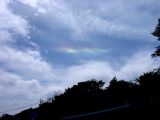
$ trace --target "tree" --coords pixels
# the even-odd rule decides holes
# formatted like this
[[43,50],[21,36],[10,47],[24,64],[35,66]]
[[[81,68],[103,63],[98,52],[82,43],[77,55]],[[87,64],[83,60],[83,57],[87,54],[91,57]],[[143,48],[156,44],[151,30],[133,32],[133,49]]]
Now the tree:
[[130,100],[133,95],[133,90],[136,85],[134,83],[122,80],[117,80],[117,78],[115,77],[110,81],[110,85],[106,88],[106,93],[107,91],[108,98],[111,98],[113,103],[111,104],[121,104],[119,105],[125,104],[125,103],[130,101]]
[[[148,98],[149,103],[148,103],[150,107],[160,107],[160,74],[159,69],[154,69],[156,70],[146,73],[143,74],[145,75],[141,75],[138,79],[137,77],[137,82],[138,82],[144,92],[143,94],[147,96],[145,97]],[[146,99],[145,101],[147,101]]]
[[103,88],[104,82],[100,80],[91,80],[84,82],[80,82],[76,85],[72,85],[74,86],[65,90],[64,94],[63,94],[56,96],[55,97],[55,101],[54,101],[61,114],[61,116],[65,116],[77,114],[89,112],[97,110],[102,108],[102,103],[103,102],[99,101],[104,96],[104,92]]
[[1,120],[14,120],[14,116],[6,114],[4,114],[0,119]]
[[[158,19],[158,23],[156,27],[154,32],[151,34],[159,39],[156,40],[160,41],[160,19]],[[152,57],[160,57],[160,46],[158,46],[157,48],[156,46],[156,50],[152,55]]]

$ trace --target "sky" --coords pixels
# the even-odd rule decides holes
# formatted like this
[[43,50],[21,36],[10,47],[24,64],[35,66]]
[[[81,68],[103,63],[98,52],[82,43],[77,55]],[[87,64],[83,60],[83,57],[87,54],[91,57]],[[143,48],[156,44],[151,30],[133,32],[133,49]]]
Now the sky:
[[156,59],[152,59],[150,55],[153,53],[157,44],[156,38],[151,35],[154,30],[160,15],[159,9],[160,5],[160,0],[141,0],[137,1],[133,0],[56,0],[0,0],[0,94],[0,114],[6,113],[7,110],[11,114],[18,112],[13,110],[28,105],[31,105],[27,107],[38,106],[40,98],[45,99],[50,96],[59,93],[66,88],[70,87],[78,82],[93,79],[102,80],[106,82],[106,86],[108,85],[110,80],[115,76],[119,79],[134,80],[140,75],[157,67],[159,64]]

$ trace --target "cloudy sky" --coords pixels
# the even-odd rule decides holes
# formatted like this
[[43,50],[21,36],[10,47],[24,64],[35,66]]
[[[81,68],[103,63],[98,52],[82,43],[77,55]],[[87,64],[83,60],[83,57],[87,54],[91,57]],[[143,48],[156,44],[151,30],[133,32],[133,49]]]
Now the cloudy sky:
[[157,45],[156,39],[149,33],[153,32],[160,14],[159,10],[160,4],[159,0],[89,0],[9,0],[0,0],[0,93],[0,114],[6,111],[11,110],[30,104],[38,104],[40,98],[45,98],[53,94],[58,90],[63,90],[69,86],[75,84],[79,81],[85,81],[93,78],[104,80],[107,84],[115,75],[119,79],[134,80],[137,76],[158,66],[158,62],[150,57]]

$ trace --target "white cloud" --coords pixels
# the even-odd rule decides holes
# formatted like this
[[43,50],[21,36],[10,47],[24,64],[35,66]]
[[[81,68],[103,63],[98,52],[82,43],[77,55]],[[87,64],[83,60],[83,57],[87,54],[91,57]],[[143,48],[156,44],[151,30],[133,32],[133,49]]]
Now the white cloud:
[[[0,108],[3,108],[0,112],[16,108],[20,106],[21,107],[27,104],[31,104],[36,101],[37,102],[42,97],[46,96],[46,95],[54,90],[60,89],[59,85],[58,87],[59,82],[57,77],[55,77],[53,67],[45,61],[43,59],[38,51],[33,51],[29,49],[25,50],[21,50],[15,47],[12,43],[16,43],[17,42],[14,36],[19,35],[24,37],[27,39],[29,36],[29,31],[31,26],[29,25],[28,21],[23,18],[20,16],[12,12],[13,11],[9,8],[8,4],[12,2],[11,0],[1,0],[0,3],[0,58],[0,67],[1,65],[0,74],[0,91],[3,91],[0,96]],[[51,83],[55,83],[56,85],[54,86],[50,85],[49,82]]]
[[23,3],[31,6],[32,7],[38,7],[38,0],[18,0]]
[[0,30],[0,45],[5,44],[9,42],[13,42],[12,38],[12,34],[10,33],[6,30]]
[[0,19],[1,17],[0,22],[0,30],[6,32],[13,32],[17,34],[24,35],[22,36],[27,36],[29,33],[29,26],[27,21],[20,16],[13,14],[11,9],[8,6],[9,2],[7,1],[1,0],[0,3]]
[[83,81],[87,80],[94,79],[94,78],[100,80],[106,80],[107,85],[111,79],[115,76],[117,76],[118,79],[131,80],[136,80],[134,79],[145,72],[148,72],[158,66],[158,62],[154,61],[149,55],[151,54],[151,51],[140,51],[134,55],[124,59],[124,64],[120,66],[122,67],[116,68],[112,67],[110,63],[106,61],[107,62],[97,61],[88,61],[80,65],[72,66],[64,71],[62,72],[64,77],[63,79],[66,80],[64,84],[68,84],[64,86],[69,86],[75,84],[79,81]]
[[[44,14],[46,13],[46,9],[47,5],[49,5],[51,1],[52,0],[39,0],[41,1],[37,0],[18,0],[18,1],[31,7],[37,10],[39,13]],[[53,0],[52,2],[54,2]]]
[[[23,51],[9,46],[8,43],[12,42],[16,42],[16,40],[13,36],[13,34],[17,34],[22,36],[29,37],[29,31],[30,25],[29,25],[27,20],[26,20],[20,16],[13,13],[12,11],[8,6],[8,4],[12,1],[8,1],[2,0],[0,2],[1,7],[0,8],[0,39],[0,62],[4,68],[4,69],[8,69],[22,74],[25,76],[31,75],[29,76],[31,77],[32,75],[32,79],[36,78],[37,74],[41,74],[41,76],[39,76],[39,79],[43,79],[45,80],[50,78],[54,78],[54,75],[52,74],[53,70],[51,66],[43,60],[43,59],[38,51],[27,50]],[[46,72],[48,74],[42,74]],[[29,4],[31,2],[30,0]],[[34,3],[35,2],[31,3],[34,4]]]
[[64,77],[68,79],[66,80],[65,85],[66,83],[68,84],[64,86],[69,86],[75,84],[79,81],[84,81],[92,79],[105,80],[110,80],[114,75],[114,71],[110,65],[111,64],[105,63],[107,62],[93,61],[87,61],[87,62],[80,65],[74,66],[72,66],[64,71]]
[[[26,105],[31,105],[27,107],[33,107],[32,103],[38,103],[34,105],[38,105],[38,104],[40,98],[47,98],[49,93],[53,93],[56,90],[61,90],[64,86],[61,85],[61,79],[56,75],[55,70],[53,70],[52,66],[42,59],[38,51],[20,51],[12,48],[6,47],[1,47],[0,50],[0,63],[1,67],[0,72],[1,76],[0,77],[0,91],[4,91],[0,96],[1,100],[0,101],[0,108],[3,108],[2,112],[3,111],[11,110]],[[16,113],[15,111],[12,113]]]
[[[1,73],[0,80],[0,91],[3,91],[0,96],[0,107],[3,108],[0,112],[2,111],[15,110],[15,108],[22,108],[22,109],[18,110],[20,111],[24,108],[22,106],[28,105],[25,108],[33,107],[33,106],[37,106],[40,98],[43,98],[44,96],[48,97],[46,95],[55,89],[57,88],[41,85],[38,80],[34,79],[30,80],[27,80],[21,76],[19,76],[16,74],[12,73],[2,70],[0,70],[0,75]],[[19,112],[17,111],[9,111],[9,113],[14,113]],[[0,114],[2,114],[1,112]]]
[[[150,0],[146,2],[144,1],[139,1],[135,2],[134,0],[128,1],[124,0],[120,1],[116,0],[110,1],[105,1],[103,0],[99,2],[92,1],[88,2],[83,0],[77,3],[73,1],[67,1],[67,2],[62,0],[58,1],[58,0],[43,2],[37,2],[37,0],[34,1],[36,5],[32,5],[30,1],[31,0],[24,0],[26,1],[38,10],[40,6],[41,7],[44,8],[46,12],[44,13],[47,13],[43,16],[45,20],[51,24],[57,24],[66,28],[71,29],[74,40],[78,37],[82,37],[84,38],[90,35],[90,33],[102,33],[108,35],[115,35],[118,37],[127,37],[142,38],[143,41],[145,37],[149,39],[150,37],[149,33],[153,30],[153,24],[151,24],[151,20],[152,21],[158,17],[157,15],[151,14],[152,9],[148,9],[149,5],[150,5],[154,6],[156,2],[158,5],[158,0]],[[142,8],[140,7],[144,7],[144,11]]]
[[153,59],[152,59],[150,55],[153,53],[150,51],[142,51],[140,52],[134,54],[136,55],[134,55],[130,58],[126,58],[125,62],[126,60],[126,62],[124,66],[120,69],[121,70],[117,72],[117,77],[121,79],[124,79],[133,80],[140,75],[141,75],[145,72],[149,72],[149,71],[154,69],[155,68],[159,66],[159,65],[158,61],[156,61]]
[[23,75],[27,77],[28,76],[33,79],[48,80],[54,79],[57,77],[53,74],[54,72],[54,71],[52,67],[42,59],[39,52],[35,51],[27,50],[29,51],[21,51],[14,49],[6,47],[1,47],[0,50],[0,62],[5,69],[8,69]]
[[42,1],[36,0],[15,0],[29,6],[34,9],[37,10],[37,15],[42,14],[40,19],[43,19],[45,23],[43,24],[49,24],[51,28],[57,26],[57,25],[65,28],[70,30],[71,32],[72,37],[73,37],[75,41],[78,38],[85,39],[91,35],[89,34],[97,33],[101,33],[110,36],[124,37],[131,38],[138,38],[142,40],[150,40],[151,36],[150,34],[153,30],[154,26],[153,24],[158,17],[159,17],[158,14],[152,14],[152,13],[156,8],[157,4],[160,4],[158,0],[153,0],[143,1],[145,0],[135,2],[134,0],[126,1],[128,0],[122,0],[120,1],[116,0],[108,1],[101,0],[98,2],[94,0],[90,1],[83,0],[81,1],[76,2],[72,0],[68,1],[62,0],[40,0]]

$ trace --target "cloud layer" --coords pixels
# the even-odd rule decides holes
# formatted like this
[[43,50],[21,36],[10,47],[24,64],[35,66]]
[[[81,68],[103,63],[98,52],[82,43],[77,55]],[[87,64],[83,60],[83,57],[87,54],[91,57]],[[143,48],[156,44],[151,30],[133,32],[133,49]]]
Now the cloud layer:
[[[150,55],[153,50],[150,39],[152,38],[149,34],[152,30],[159,14],[156,10],[160,4],[158,0],[150,0],[146,1],[142,0],[135,3],[134,0],[129,1],[125,0],[120,1],[116,0],[110,1],[101,0],[98,3],[96,0],[90,1],[83,0],[78,3],[72,0],[67,1],[63,0],[0,0],[0,80],[0,91],[2,91],[0,97],[0,109],[1,107],[0,114],[3,114],[3,111],[7,111],[15,108],[34,103],[38,102],[40,98],[46,98],[57,90],[62,90],[77,83],[77,82],[92,79],[102,79],[108,84],[111,79],[115,76],[119,79],[133,80],[138,76],[158,66],[157,60],[151,59]],[[11,113],[15,113],[18,111],[8,112]]]
[[[37,10],[40,16],[42,14],[43,19],[45,19],[48,23],[57,24],[64,27],[65,28],[70,28],[71,30],[71,34],[75,37],[79,37],[81,38],[83,36],[88,37],[85,35],[97,32],[98,33],[103,33],[107,35],[116,35],[120,37],[124,36],[128,37],[131,35],[136,35],[133,37],[137,37],[144,38],[149,35],[147,34],[151,31],[148,30],[151,29],[152,25],[150,22],[151,21],[157,17],[158,17],[158,15],[155,10],[158,6],[160,4],[158,0],[152,0],[135,2],[134,0],[129,1],[125,0],[117,1],[119,0],[107,1],[102,0],[98,2],[94,0],[92,1],[86,1],[82,0],[81,2],[76,2],[72,0],[67,1],[63,0],[57,1],[59,0],[55,0],[51,1],[49,0],[40,2],[36,0],[31,1],[29,0],[23,0],[25,1],[18,0],[25,4]],[[148,20],[147,21],[144,19],[148,18]],[[154,14],[152,13],[155,12]]]

